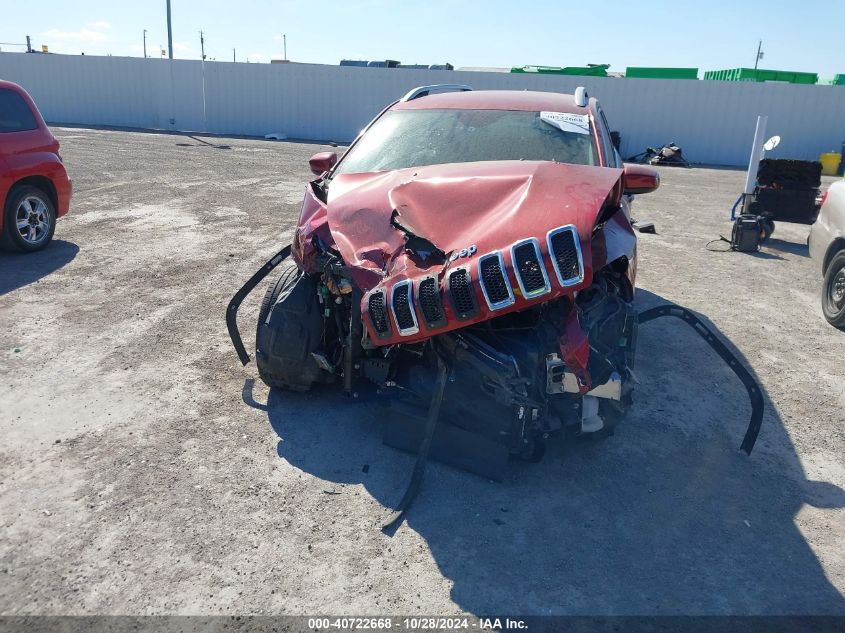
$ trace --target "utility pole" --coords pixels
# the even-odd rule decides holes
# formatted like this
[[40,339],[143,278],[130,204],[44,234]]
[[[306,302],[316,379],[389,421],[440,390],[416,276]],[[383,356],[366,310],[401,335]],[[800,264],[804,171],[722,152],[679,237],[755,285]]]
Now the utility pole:
[[756,55],[754,68],[755,70],[758,68],[758,64],[759,60],[763,58],[764,54],[764,53],[761,49],[762,44],[762,40],[760,40],[758,44],[757,55]]
[[283,56],[284,60],[287,60],[286,45],[286,34],[283,34]]
[[166,0],[167,18],[168,42],[168,54],[170,59],[173,60],[173,49],[172,34],[171,11],[171,0]]
[[206,56],[204,52],[204,39],[203,30],[198,31],[200,35],[201,53],[201,66],[202,88],[202,100],[203,122],[203,131],[207,131],[207,118],[206,95],[206,89],[204,69],[204,63]]
[[237,49],[233,48],[233,62],[236,62],[236,50]]
[[143,32],[143,55],[146,60],[147,57],[146,39],[147,29],[144,29]]

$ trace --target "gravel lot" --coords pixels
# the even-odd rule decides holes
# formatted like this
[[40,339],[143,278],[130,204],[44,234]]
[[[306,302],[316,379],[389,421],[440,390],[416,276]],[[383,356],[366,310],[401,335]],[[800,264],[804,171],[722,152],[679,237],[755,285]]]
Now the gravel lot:
[[[765,388],[767,409],[758,446],[750,458],[737,450],[750,412],[745,391],[714,353],[682,323],[657,321],[642,328],[635,407],[614,437],[604,441],[553,445],[541,464],[515,464],[502,484],[433,464],[406,522],[391,539],[376,527],[403,491],[414,459],[381,445],[380,422],[372,410],[331,391],[302,394],[267,393],[252,364],[242,369],[228,341],[223,317],[229,297],[291,234],[308,174],[307,158],[326,145],[64,128],[57,129],[76,192],[70,215],[60,221],[52,247],[31,257],[0,254],[0,516],[0,614],[439,614],[845,614],[845,376],[845,334],[824,323],[819,304],[820,275],[807,255],[805,226],[779,224],[773,240],[758,256],[705,251],[705,242],[730,231],[727,213],[744,180],[739,171],[663,169],[663,187],[635,204],[635,216],[656,221],[659,234],[640,236],[640,305],[676,302],[701,313],[737,349]],[[240,319],[249,345],[263,286],[243,306]]]

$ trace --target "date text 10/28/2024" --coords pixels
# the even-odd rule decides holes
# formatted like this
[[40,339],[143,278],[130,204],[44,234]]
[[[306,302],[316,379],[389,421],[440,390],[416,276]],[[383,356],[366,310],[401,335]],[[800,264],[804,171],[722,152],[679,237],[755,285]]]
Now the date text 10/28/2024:
[[529,628],[524,620],[507,618],[479,618],[473,621],[466,617],[433,617],[417,616],[415,617],[341,617],[308,618],[308,628],[316,631],[325,630],[389,630],[394,629],[403,631],[432,630],[471,630],[524,631]]

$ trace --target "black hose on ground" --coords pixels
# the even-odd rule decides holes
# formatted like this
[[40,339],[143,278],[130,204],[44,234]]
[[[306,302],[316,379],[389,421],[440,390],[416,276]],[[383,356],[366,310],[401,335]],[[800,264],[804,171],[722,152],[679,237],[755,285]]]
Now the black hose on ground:
[[237,312],[242,302],[246,297],[268,274],[290,255],[292,245],[288,245],[269,260],[238,290],[229,303],[226,314],[226,322],[229,335],[238,356],[243,365],[249,364],[250,357],[245,348],[237,324]]
[[410,481],[405,493],[388,521],[382,527],[383,532],[390,533],[394,527],[398,527],[419,491],[438,419],[449,372],[449,367],[441,356],[437,353],[438,363],[438,372],[435,387],[429,407],[423,439],[419,447],[417,457]]
[[638,321],[642,324],[658,318],[672,316],[680,319],[694,329],[727,364],[744,385],[748,393],[752,409],[750,421],[740,448],[750,455],[760,431],[764,410],[764,402],[761,388],[749,371],[744,367],[736,357],[696,315],[689,310],[673,304],[666,304],[645,311],[639,314]]

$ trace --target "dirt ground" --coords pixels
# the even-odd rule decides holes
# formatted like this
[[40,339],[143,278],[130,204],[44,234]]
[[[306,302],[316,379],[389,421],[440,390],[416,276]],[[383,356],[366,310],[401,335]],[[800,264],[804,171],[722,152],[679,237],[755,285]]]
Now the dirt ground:
[[[514,464],[501,484],[433,463],[405,524],[390,538],[376,527],[404,490],[414,458],[381,445],[380,421],[372,409],[328,390],[309,394],[267,393],[252,364],[242,369],[225,334],[224,311],[230,296],[291,234],[308,174],[307,158],[323,145],[65,128],[55,129],[76,190],[70,215],[60,221],[51,248],[31,256],[0,255],[0,614],[577,614],[845,614],[845,376],[845,334],[826,325],[820,312],[820,273],[806,254],[807,226],[779,224],[771,243],[757,255],[708,252],[704,243],[729,232],[728,211],[744,180],[737,170],[663,169],[661,190],[636,201],[635,217],[656,221],[658,235],[640,235],[639,305],[677,302],[702,314],[739,353],[765,389],[766,413],[760,438],[751,458],[737,450],[751,411],[744,390],[718,358],[685,324],[660,321],[642,326],[638,362],[639,387],[631,413],[612,439],[553,445],[541,464]],[[263,286],[242,307],[241,321],[249,347]]]

